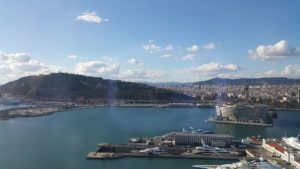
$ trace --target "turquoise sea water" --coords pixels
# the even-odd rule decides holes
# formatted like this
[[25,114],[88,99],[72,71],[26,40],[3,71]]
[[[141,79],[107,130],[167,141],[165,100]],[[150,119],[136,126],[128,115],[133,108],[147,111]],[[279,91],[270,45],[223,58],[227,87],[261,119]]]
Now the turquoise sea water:
[[105,107],[101,108],[92,108],[62,112],[50,115],[30,118],[22,118],[0,121],[0,169],[94,169],[98,168],[109,169],[141,169],[167,168],[178,169],[190,169],[193,164],[224,163],[227,161],[167,159],[127,158],[116,160],[93,161],[84,159],[88,152],[96,150],[97,143],[127,143],[129,137],[133,137],[144,136],[151,137],[164,134],[173,131],[181,131],[183,127],[187,129],[191,126],[205,130],[210,130],[221,133],[231,133],[239,138],[249,135],[276,136],[282,136],[285,132],[289,135],[297,135],[300,131],[300,112],[278,112],[278,119],[274,121],[274,127],[268,128],[249,126],[212,124],[203,122],[216,110],[212,109],[182,108],[135,108],[113,107]]

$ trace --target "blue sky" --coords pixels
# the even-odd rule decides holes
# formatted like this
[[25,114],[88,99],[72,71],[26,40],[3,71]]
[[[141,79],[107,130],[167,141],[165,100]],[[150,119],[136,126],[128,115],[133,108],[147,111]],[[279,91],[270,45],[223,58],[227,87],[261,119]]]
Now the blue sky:
[[24,76],[60,71],[128,81],[145,81],[158,82],[171,81],[188,82],[209,79],[215,77],[227,77],[231,78],[250,77],[281,76],[295,78],[300,78],[300,1],[292,0],[247,0],[243,1],[233,0],[224,1],[212,0],[145,0],[102,0],[47,1],[29,0],[25,1],[7,0],[0,0],[0,84]]

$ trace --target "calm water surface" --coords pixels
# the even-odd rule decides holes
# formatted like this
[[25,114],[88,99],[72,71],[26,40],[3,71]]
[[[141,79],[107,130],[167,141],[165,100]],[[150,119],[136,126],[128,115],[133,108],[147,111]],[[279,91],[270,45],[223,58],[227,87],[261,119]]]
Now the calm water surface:
[[153,168],[164,169],[168,168],[177,169],[191,169],[192,164],[225,163],[226,161],[166,159],[128,158],[117,160],[111,160],[97,161],[86,160],[85,157],[89,151],[95,151],[97,143],[127,143],[129,137],[133,137],[144,136],[151,137],[164,134],[173,131],[181,131],[183,127],[187,129],[191,126],[220,133],[231,133],[239,138],[249,135],[276,136],[277,137],[284,135],[285,131],[289,135],[297,135],[300,131],[300,112],[279,112],[278,119],[274,121],[274,127],[270,128],[266,128],[250,126],[213,124],[203,122],[216,110],[212,109],[176,108],[161,109],[153,108],[137,108],[108,107],[104,108],[93,108],[78,110],[68,111],[40,117],[12,119],[4,121],[0,121],[0,169],[84,169],[94,169],[98,168],[109,169],[155,169]]

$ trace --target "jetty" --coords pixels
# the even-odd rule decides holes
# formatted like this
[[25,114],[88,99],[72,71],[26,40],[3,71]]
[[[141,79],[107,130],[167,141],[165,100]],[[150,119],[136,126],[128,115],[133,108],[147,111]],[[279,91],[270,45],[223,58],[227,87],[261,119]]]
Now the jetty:
[[193,159],[204,159],[227,160],[238,160],[242,158],[246,159],[247,160],[255,160],[259,158],[253,157],[249,157],[242,155],[238,154],[234,155],[228,155],[206,154],[195,154],[193,151],[194,147],[177,146],[173,147],[161,146],[161,148],[165,151],[162,153],[148,152],[140,151],[142,150],[154,148],[154,146],[143,146],[139,145],[139,146],[132,144],[108,144],[104,145],[100,145],[98,150],[95,152],[91,152],[85,157],[88,159],[96,160],[111,159],[116,159],[134,157],[139,158],[137,157],[148,158],[170,158]]
[[242,158],[249,160],[255,160],[259,158],[247,156],[243,147],[235,146],[242,143],[240,143],[236,140],[232,140],[233,136],[224,134],[216,134],[211,132],[205,131],[203,132],[194,130],[190,132],[174,132],[168,133],[162,136],[157,136],[153,138],[141,138],[143,137],[130,138],[127,144],[108,144],[106,143],[98,144],[98,148],[96,151],[88,153],[86,157],[88,159],[94,160],[115,159],[135,157],[148,158],[170,158],[193,159],[205,159],[228,160],[238,160]]

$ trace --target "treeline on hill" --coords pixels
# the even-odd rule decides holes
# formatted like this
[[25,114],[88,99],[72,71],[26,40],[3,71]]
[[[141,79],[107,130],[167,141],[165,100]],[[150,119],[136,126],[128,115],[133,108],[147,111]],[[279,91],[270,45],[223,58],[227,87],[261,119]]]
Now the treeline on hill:
[[30,76],[21,78],[15,81],[10,82],[0,87],[0,93],[4,93],[14,95],[23,96],[28,98],[41,99],[52,99],[50,100],[59,99],[76,99],[80,98],[89,99],[113,99],[136,100],[152,100],[175,101],[186,101],[193,100],[193,98],[186,95],[165,89],[161,89],[139,83],[126,82],[117,80],[107,80],[102,78],[79,75],[64,73],[52,73],[47,75]]

